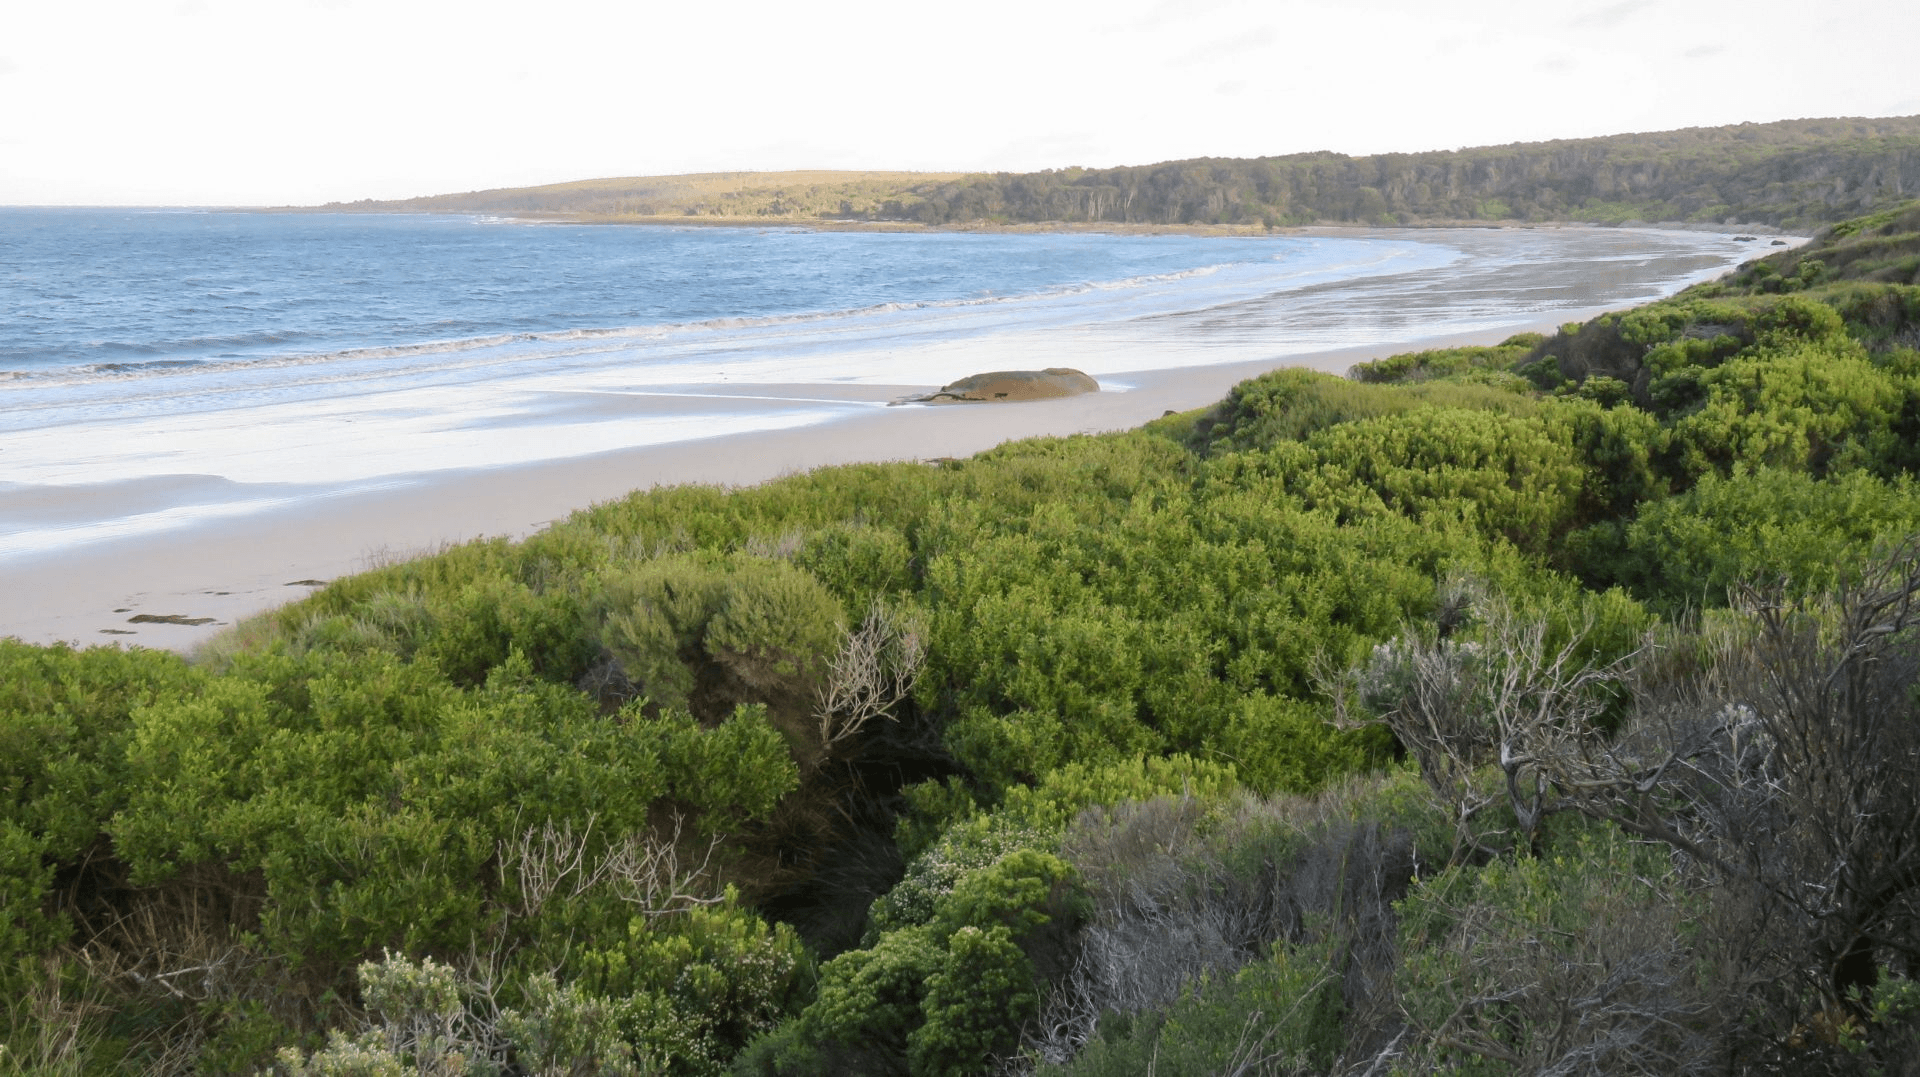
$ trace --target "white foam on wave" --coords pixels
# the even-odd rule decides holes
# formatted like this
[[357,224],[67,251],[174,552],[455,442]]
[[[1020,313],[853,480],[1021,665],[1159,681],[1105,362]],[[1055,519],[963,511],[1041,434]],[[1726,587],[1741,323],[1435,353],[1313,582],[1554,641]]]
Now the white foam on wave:
[[[939,300],[890,302],[835,310],[475,336],[333,350],[233,358],[213,356],[108,362],[42,369],[0,370],[0,390],[15,385],[54,389],[171,378],[208,379],[243,373],[340,366],[348,369],[397,359],[438,366],[489,365],[501,361],[525,362],[577,353],[571,348],[543,349],[541,345],[633,343],[690,337],[721,338],[733,333],[839,327],[859,331],[918,315],[954,330],[949,315],[991,310],[1008,315],[995,321],[1003,324],[1026,320],[1027,312],[1048,308],[1058,318],[1113,316],[1110,298],[1138,297],[1144,304],[1136,316],[1165,312],[1169,304],[1149,302],[1153,296],[1167,297],[1162,287],[1223,277],[1220,294],[1212,297],[1190,287],[1175,305],[1219,302],[1345,278],[1436,266],[1456,257],[1433,245],[1371,241],[1309,241],[1269,259],[1219,262],[1177,271],[1071,284],[1024,293]],[[1092,299],[1092,310],[1076,311],[1074,299]],[[344,376],[360,376],[355,368]]]
[[222,520],[247,516],[290,506],[302,499],[282,498],[255,498],[216,503],[184,505],[129,515],[103,517],[73,524],[0,529],[0,562],[74,550],[96,543],[139,535],[158,534]]
[[549,396],[515,386],[482,390],[419,389],[381,394],[378,398],[263,405],[224,412],[189,430],[173,419],[88,424],[1,442],[10,482],[33,485],[64,485],[122,481],[172,474],[213,474],[235,483],[345,484],[442,471],[510,466],[657,444],[816,424],[868,405],[785,401],[728,410],[690,408],[607,408],[589,415],[544,417]]
[[239,485],[230,499],[203,498],[157,510],[53,523],[8,520],[0,497],[0,561],[28,558],[136,535],[159,534],[284,508],[313,500],[427,481],[435,474],[522,465],[654,445],[822,424],[868,404],[827,405],[788,398],[779,410],[640,415],[587,421],[489,425],[488,419],[513,418],[519,411],[508,399],[480,409],[458,411],[446,399],[394,402],[379,415],[303,417],[268,408],[243,417],[246,422],[182,438],[177,430],[148,426],[113,431],[114,449],[104,452],[97,442],[101,430],[74,430],[66,437],[39,440],[28,452],[8,444],[8,476],[11,489],[131,482],[184,472],[215,473],[237,484],[275,483],[294,478],[318,491],[295,496],[249,497]]

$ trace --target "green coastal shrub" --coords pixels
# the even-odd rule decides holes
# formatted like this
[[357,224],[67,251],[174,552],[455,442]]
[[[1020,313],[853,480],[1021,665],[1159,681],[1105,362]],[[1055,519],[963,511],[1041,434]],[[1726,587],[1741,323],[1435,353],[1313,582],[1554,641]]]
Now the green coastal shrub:
[[1461,526],[1441,527],[1391,514],[1370,518],[1366,528],[1348,527],[1333,513],[1304,511],[1266,472],[1224,463],[1206,473],[1199,496],[1131,501],[1118,528],[1088,527],[1061,509],[1033,514],[1018,535],[975,535],[929,562],[925,600],[931,619],[929,666],[916,698],[921,713],[945,716],[945,744],[993,796],[1069,762],[1103,765],[1141,754],[1212,751],[1242,697],[1259,691],[1299,698],[1312,692],[1311,667],[1321,650],[1343,652],[1353,640],[1386,632],[1407,612],[1430,602],[1433,576],[1447,559],[1484,542]]
[[613,1007],[621,1037],[647,1071],[694,1075],[722,1074],[749,1041],[766,1033],[797,1012],[803,991],[814,972],[812,960],[790,926],[771,925],[739,905],[737,895],[730,892],[722,903],[709,907],[694,907],[673,918],[633,917],[621,938],[585,940],[568,962],[579,974],[572,988],[583,998],[604,999]]
[[1705,398],[1701,408],[1674,424],[1674,438],[1688,472],[1728,474],[1734,466],[1783,468],[1823,475],[1859,468],[1877,468],[1896,451],[1894,422],[1904,401],[1900,387],[1865,358],[1858,345],[1849,340],[1837,347],[1800,346],[1732,359],[1699,379]]
[[1047,1077],[1127,1077],[1148,1072],[1181,1077],[1212,1077],[1221,1073],[1254,1072],[1279,1075],[1323,1073],[1343,1044],[1342,1008],[1336,971],[1321,955],[1281,945],[1269,960],[1255,962],[1229,977],[1198,982],[1166,1009],[1133,1014],[1110,1013],[1103,1018],[1095,1035],[1071,1061],[1041,1066],[1036,1072]]
[[539,592],[515,580],[491,579],[468,585],[433,619],[440,626],[419,646],[420,657],[437,665],[453,683],[469,687],[485,683],[488,674],[518,652],[537,675],[565,684],[577,679],[594,658],[581,606],[574,594],[564,590]]
[[796,786],[800,776],[783,737],[769,720],[764,706],[742,704],[725,720],[706,730],[685,716],[670,716],[644,724],[639,732],[655,743],[670,797],[698,813],[701,827],[709,831],[723,832],[769,816],[781,798]]
[[1224,801],[1241,786],[1234,765],[1177,753],[1163,756],[1145,755],[1110,764],[1071,763],[1056,769],[1035,786],[1010,788],[998,814],[1017,819],[1033,827],[1065,827],[1087,809],[1167,795],[1191,796],[1207,802]]
[[541,973],[528,980],[520,1005],[502,1011],[498,1024],[500,1038],[511,1045],[515,1058],[528,1073],[581,1074],[597,1077],[636,1077],[665,1068],[659,1058],[640,1059],[622,1031],[622,1024],[637,1007],[589,995],[574,984],[562,986],[552,973]]
[[757,1043],[736,1062],[736,1072],[776,1074],[976,1072],[992,1054],[1010,1050],[1038,998],[1038,975],[1059,975],[1085,907],[1071,868],[1055,856],[1022,843],[1054,840],[1050,834],[1012,829],[983,816],[980,826],[960,828],[917,862],[913,873],[874,907],[875,928],[866,947],[841,954],[821,967],[818,995],[799,1017]]
[[1026,945],[1033,944],[1035,934],[1049,927],[1062,943],[1084,912],[1075,892],[1075,873],[1071,867],[1052,854],[1029,848],[1017,849],[980,870],[962,877],[936,904],[931,924],[936,938],[949,938],[964,927],[1004,927],[1014,941]]
[[1391,739],[1375,731],[1345,731],[1331,727],[1325,705],[1259,694],[1243,698],[1217,739],[1219,757],[1229,760],[1248,789],[1262,793],[1309,792],[1322,786],[1330,776],[1355,772],[1384,761],[1392,751]]
[[1519,333],[1494,346],[1472,346],[1399,354],[1380,360],[1356,364],[1349,375],[1362,383],[1407,383],[1442,378],[1455,378],[1479,372],[1508,372],[1525,358],[1546,339],[1539,333]]
[[498,1072],[499,1067],[482,1035],[470,1028],[463,988],[456,971],[429,958],[417,963],[390,952],[381,962],[363,962],[357,971],[360,990],[371,1027],[355,1037],[332,1029],[326,1047],[308,1054],[290,1046],[277,1052],[274,1073],[294,1077],[400,1077],[407,1074],[449,1075]]
[[722,601],[707,629],[703,643],[706,652],[751,691],[803,693],[810,691],[846,632],[838,603],[811,574],[778,561],[750,562],[737,568],[729,580]]
[[980,1072],[1017,1045],[1020,1026],[1034,1014],[1038,1003],[1031,965],[1006,926],[983,929],[969,925],[953,934],[941,964],[928,980],[921,1008],[925,1020],[908,1035],[908,1058],[912,1073],[932,1077],[963,1077]]
[[906,536],[894,527],[879,523],[841,522],[822,528],[809,535],[795,557],[795,563],[818,579],[827,589],[842,600],[842,612],[848,623],[855,623],[876,598],[899,599],[910,593],[916,581],[912,546]]
[[1795,594],[1813,593],[1833,585],[1840,570],[1920,530],[1920,491],[1907,475],[1889,483],[1861,470],[1825,480],[1789,469],[1739,469],[1725,478],[1710,474],[1685,495],[1647,505],[1620,533],[1610,566],[1612,576],[1667,610],[1723,604],[1735,582],[1784,583]]
[[877,1056],[905,1057],[907,1034],[921,1022],[920,1003],[929,980],[942,964],[944,950],[929,928],[909,928],[885,933],[871,949],[848,951],[823,967],[819,995],[807,1012],[806,1021],[822,1042],[844,1050],[870,1051]]
[[988,870],[1006,858],[1025,851],[1046,851],[1057,845],[1060,831],[1053,827],[1030,824],[1009,813],[979,813],[947,829],[938,841],[908,864],[904,877],[890,890],[872,903],[870,939],[895,930],[931,925],[950,896],[967,879]]
[[[1370,379],[1351,380],[1289,367],[1239,383],[1221,403],[1201,415],[1194,424],[1189,446],[1204,457],[1233,452],[1268,451],[1290,442],[1305,441],[1318,432],[1349,423],[1425,407],[1528,413],[1535,406],[1517,391],[1520,384],[1508,381],[1496,386],[1447,379],[1408,385],[1369,384]],[[1419,354],[1405,358],[1410,365],[1418,366]],[[1401,356],[1385,361],[1396,366]]]
[[638,693],[659,711],[687,710],[702,721],[713,722],[742,704],[765,703],[785,715],[803,712],[846,632],[841,604],[807,571],[781,560],[741,555],[726,557],[693,554],[656,558],[601,580],[593,606],[601,623],[600,640]]
[[1557,439],[1571,444],[1586,472],[1578,498],[1574,523],[1581,526],[1630,515],[1643,503],[1666,496],[1671,483],[1660,467],[1672,441],[1669,432],[1653,415],[1623,401],[1609,403],[1587,398],[1557,400],[1542,417]]
[[1312,433],[1352,420],[1371,417],[1409,406],[1402,395],[1299,369],[1275,371],[1238,384],[1225,399],[1195,422],[1195,449],[1209,455],[1268,448],[1280,443],[1303,440]]
[[1431,408],[1343,424],[1314,435],[1307,443],[1323,463],[1323,471],[1299,491],[1309,506],[1321,498],[1319,491],[1329,484],[1338,489],[1360,486],[1373,491],[1386,508],[1419,521],[1458,520],[1492,538],[1503,538],[1524,550],[1540,553],[1571,521],[1586,478],[1575,448],[1539,420],[1486,412]]
[[[974,563],[961,567],[944,558],[933,567],[935,579],[969,589],[964,608],[935,603],[932,628],[933,674],[921,691],[923,709],[930,702],[927,691],[941,688],[937,675],[950,669],[996,669],[993,677],[950,686],[962,712],[949,731],[949,744],[965,763],[994,786],[1033,781],[1066,760],[1106,761],[1160,748],[1159,736],[1136,717],[1143,675],[1139,644],[1148,629],[1123,608],[1117,608],[1063,575],[1020,584],[1014,564],[1026,558],[1006,544],[997,544],[1007,557],[990,567]],[[958,573],[992,571],[1008,588],[969,586]]]
[[198,697],[152,706],[137,714],[129,747],[130,795],[109,827],[118,854],[141,885],[185,885],[211,866],[256,886],[265,940],[276,950],[350,962],[388,947],[409,952],[454,952],[497,927],[498,900],[518,900],[496,865],[502,849],[546,819],[608,836],[649,831],[656,807],[679,805],[706,832],[724,831],[764,817],[798,778],[783,741],[759,710],[747,709],[706,731],[687,718],[610,723],[578,692],[537,679],[524,659],[511,658],[478,693],[462,693],[438,679],[436,670],[375,655],[346,660],[311,657],[254,659]]
[[102,851],[104,830],[129,795],[128,744],[138,712],[165,699],[192,699],[208,680],[169,652],[107,648],[36,647],[0,638],[0,991],[18,993],[41,978],[39,957],[71,938],[72,921],[51,897],[56,874]]
[[720,608],[726,575],[711,559],[688,555],[673,555],[652,560],[600,581],[593,607],[602,624],[600,638],[625,675],[645,697],[663,710],[689,708],[695,689],[697,672],[705,666],[705,630]]
[[[1003,800],[991,813],[984,811],[958,779],[922,782],[901,790],[908,806],[898,821],[894,837],[909,860],[908,879],[923,865],[922,854],[939,842],[950,846],[939,862],[977,867],[1010,850],[1024,847],[1045,848],[1085,809],[1168,795],[1189,795],[1210,802],[1223,801],[1241,786],[1233,764],[1175,754],[1167,756],[1144,755],[1110,764],[1069,763],[1051,771],[1036,785],[1007,787]],[[954,855],[957,846],[980,843],[984,854]],[[959,876],[946,874],[942,890]],[[930,898],[920,907],[930,916]]]

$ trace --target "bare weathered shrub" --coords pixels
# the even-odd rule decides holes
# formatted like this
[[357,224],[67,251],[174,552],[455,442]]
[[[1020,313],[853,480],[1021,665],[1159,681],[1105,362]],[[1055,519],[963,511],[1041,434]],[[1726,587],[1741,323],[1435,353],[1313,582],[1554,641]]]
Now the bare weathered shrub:
[[[1628,658],[1600,665],[1586,657],[1592,617],[1580,619],[1557,644],[1545,619],[1526,617],[1502,599],[1460,586],[1444,592],[1441,631],[1424,631],[1410,624],[1394,640],[1378,645],[1364,667],[1320,679],[1335,703],[1335,721],[1346,726],[1383,723],[1416,761],[1436,803],[1450,816],[1456,831],[1453,862],[1489,858],[1516,846],[1534,847],[1546,814],[1566,808],[1551,794],[1558,766],[1604,740],[1598,726],[1629,666]],[[1468,605],[1479,626],[1478,639],[1460,639],[1452,630],[1466,621]],[[1510,810],[1516,832],[1508,836],[1491,818],[1495,806]],[[1503,775],[1502,789],[1488,786],[1477,774],[1491,764]]]
[[777,535],[751,535],[742,544],[742,550],[750,556],[774,560],[791,561],[806,544],[809,536],[807,532],[798,528],[790,528]]
[[[1473,928],[1474,917],[1507,913],[1461,907],[1460,961],[1505,964],[1466,1010],[1428,1021],[1422,1050],[1442,1044],[1543,1072],[1619,1072],[1625,1057],[1649,1058],[1654,1072],[1712,1052],[1727,1065],[1809,1064],[1808,1050],[1829,1051],[1864,1019],[1883,968],[1906,972],[1920,962],[1920,575],[1920,551],[1910,544],[1822,597],[1788,599],[1778,592],[1741,588],[1732,613],[1648,641],[1629,668],[1575,662],[1573,644],[1548,649],[1542,626],[1522,624],[1494,605],[1484,617],[1478,648],[1409,634],[1340,685],[1345,699],[1370,705],[1419,760],[1429,787],[1456,820],[1457,846],[1484,858],[1535,847],[1542,818],[1575,810],[1659,847],[1673,871],[1661,875],[1667,896],[1633,917],[1635,932],[1583,927],[1572,936],[1530,935],[1519,921]],[[1508,1034],[1540,999],[1559,1009],[1534,1019],[1541,1053],[1516,1053],[1513,1035],[1471,1037],[1481,1012],[1498,1012]],[[1477,767],[1496,767],[1519,835],[1509,844],[1479,820],[1500,794],[1474,783]],[[1630,690],[1632,706],[1616,736],[1598,729],[1599,707],[1613,684]],[[1578,939],[1550,970],[1531,970],[1519,956]],[[1688,921],[1659,922],[1702,895],[1711,899]],[[1711,968],[1711,977],[1686,986],[1683,968]]]
[[121,1044],[129,1057],[139,1059],[142,1072],[160,1076],[206,1072],[206,1050],[214,1043],[224,1013],[252,1010],[294,1029],[312,1028],[312,1015],[327,1010],[328,972],[321,961],[301,970],[269,954],[248,931],[257,928],[265,883],[256,875],[237,875],[211,865],[197,865],[156,886],[132,887],[110,869],[94,880],[95,900],[76,906],[77,937],[72,948],[55,952],[91,986],[83,996],[53,994],[83,1003],[87,1013],[97,1006],[144,1017]]
[[1407,1060],[1420,1071],[1445,1071],[1471,1061],[1501,1062],[1515,1073],[1577,1075],[1704,1073],[1719,1069],[1722,994],[1687,927],[1703,911],[1704,899],[1672,870],[1665,850],[1633,843],[1609,828],[1582,835],[1571,853],[1547,860],[1524,856],[1479,868],[1455,868],[1423,883],[1402,906],[1404,944],[1395,997],[1408,1029]]
[[896,720],[895,707],[911,696],[926,656],[925,629],[917,619],[892,610],[876,600],[859,627],[846,634],[838,653],[830,662],[827,676],[816,691],[815,715],[822,753],[829,755],[856,737],[869,722],[878,718]]
[[1774,983],[1785,1013],[1807,1005],[1858,1012],[1886,962],[1908,971],[1920,961],[1920,649],[1920,552],[1910,544],[1825,597],[1792,601],[1749,587],[1736,595],[1746,630],[1709,639],[1704,662],[1691,678],[1643,685],[1633,727],[1601,768],[1593,765],[1579,789],[1584,810],[1672,848],[1766,932],[1756,983]]
[[[1164,797],[1085,812],[1070,830],[1063,851],[1079,869],[1095,905],[1074,964],[1045,1000],[1029,1047],[1046,1062],[1068,1062],[1088,1043],[1102,1017],[1163,1011],[1200,982],[1223,982],[1248,963],[1269,958],[1276,944],[1310,947],[1327,963],[1321,982],[1337,985],[1342,1007],[1366,1015],[1356,1050],[1377,1049],[1374,1016],[1386,994],[1395,952],[1393,902],[1403,896],[1413,873],[1412,843],[1407,833],[1353,820],[1332,797],[1245,799],[1223,809],[1189,797]],[[1297,1045],[1270,1043],[1270,1026],[1250,1020],[1234,1057],[1243,1072],[1292,1071],[1278,1063],[1293,1058]]]
[[500,843],[496,859],[503,887],[518,892],[517,915],[532,919],[555,896],[572,899],[598,889],[608,889],[645,916],[655,918],[697,907],[719,904],[725,898],[712,873],[713,858],[725,841],[722,836],[711,836],[704,849],[691,856],[682,853],[684,820],[675,815],[670,833],[635,832],[597,843],[591,840],[592,817],[578,833],[570,822],[548,822],[525,830],[516,839]]

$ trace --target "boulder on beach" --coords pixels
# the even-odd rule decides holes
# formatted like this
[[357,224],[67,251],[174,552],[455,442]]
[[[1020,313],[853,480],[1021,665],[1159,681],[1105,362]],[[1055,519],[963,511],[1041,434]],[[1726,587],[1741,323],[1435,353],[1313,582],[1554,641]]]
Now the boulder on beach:
[[910,398],[908,402],[936,403],[957,402],[1027,401],[1064,397],[1099,391],[1099,384],[1095,379],[1081,371],[1069,368],[1049,368],[1039,371],[998,371],[973,375],[954,382],[931,394]]

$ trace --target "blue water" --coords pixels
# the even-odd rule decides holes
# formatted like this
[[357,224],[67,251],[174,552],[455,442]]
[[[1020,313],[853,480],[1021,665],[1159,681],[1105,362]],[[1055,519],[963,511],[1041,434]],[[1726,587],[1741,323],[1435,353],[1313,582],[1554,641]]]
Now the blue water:
[[1085,235],[870,234],[773,230],[535,225],[462,216],[232,213],[158,210],[0,209],[0,310],[0,379],[53,372],[134,373],[209,362],[327,355],[359,349],[480,341],[506,334],[545,334],[687,325],[726,319],[761,319],[996,297],[1023,296],[1223,265],[1299,261],[1311,255],[1304,244],[1267,241]]

